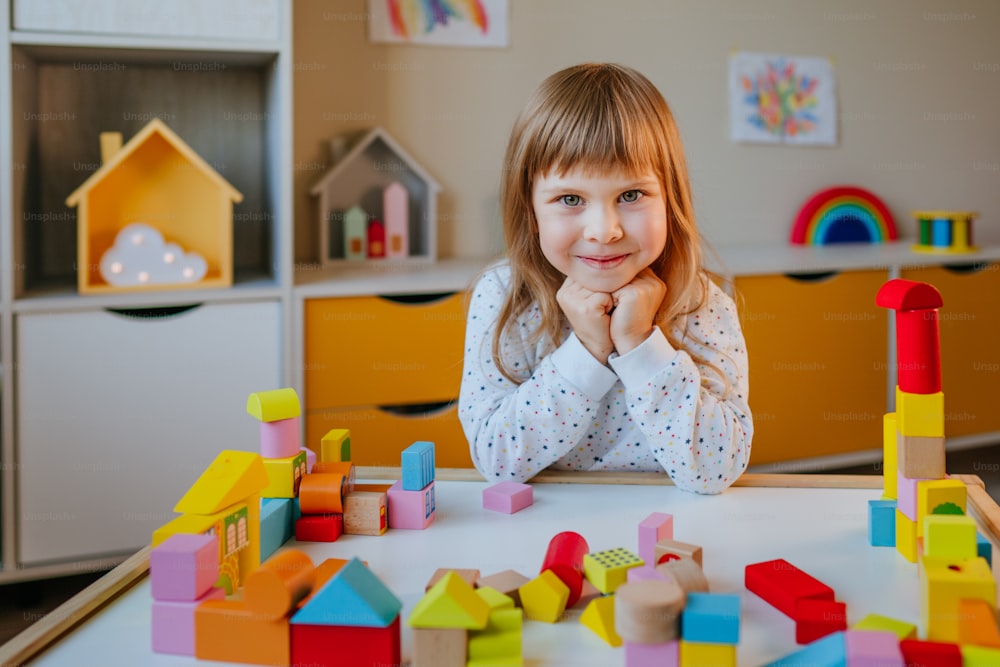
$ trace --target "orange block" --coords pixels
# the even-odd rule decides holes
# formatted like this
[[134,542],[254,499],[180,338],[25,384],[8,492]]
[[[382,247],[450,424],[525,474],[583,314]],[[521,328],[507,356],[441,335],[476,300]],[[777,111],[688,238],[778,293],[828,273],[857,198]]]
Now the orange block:
[[312,472],[314,474],[329,474],[331,473],[344,475],[346,479],[344,493],[350,493],[355,489],[356,483],[356,467],[352,461],[317,461],[314,466]]
[[1000,648],[1000,630],[998,626],[996,614],[993,608],[987,601],[980,599],[960,599],[958,603],[958,618],[962,620],[958,625],[958,643],[979,646]]
[[251,611],[265,618],[278,619],[289,613],[304,598],[313,590],[315,569],[310,556],[296,549],[288,549],[275,554],[247,577],[244,586],[244,602]]
[[200,660],[210,660],[267,665],[288,665],[290,661],[290,625],[287,617],[276,620],[265,618],[249,610],[243,602],[226,600],[209,600],[199,605],[195,611],[195,657]]
[[306,515],[315,514],[343,514],[343,499],[346,492],[346,478],[343,474],[335,473],[316,473],[314,467],[314,472],[303,477],[299,489],[299,503],[302,514]]

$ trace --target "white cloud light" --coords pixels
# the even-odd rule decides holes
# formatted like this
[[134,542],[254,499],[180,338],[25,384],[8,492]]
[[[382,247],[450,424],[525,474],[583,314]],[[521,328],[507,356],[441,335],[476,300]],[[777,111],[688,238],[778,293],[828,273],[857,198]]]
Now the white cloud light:
[[158,230],[144,223],[132,223],[120,230],[113,245],[101,258],[100,273],[106,282],[117,287],[136,287],[180,283],[195,283],[201,280],[207,271],[205,259],[196,253],[185,253],[181,247],[173,243],[166,243]]

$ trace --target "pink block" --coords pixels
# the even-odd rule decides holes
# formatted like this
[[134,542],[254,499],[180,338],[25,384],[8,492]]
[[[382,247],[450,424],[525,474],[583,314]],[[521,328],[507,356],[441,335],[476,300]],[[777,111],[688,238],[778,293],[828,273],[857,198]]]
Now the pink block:
[[225,599],[224,588],[212,588],[197,600],[181,602],[175,601],[154,600],[152,604],[151,624],[152,634],[152,648],[154,652],[194,656],[195,646],[195,608],[206,600]]
[[847,663],[853,667],[904,667],[904,660],[900,649],[898,636],[894,633],[888,631],[846,630],[845,635],[845,644]]
[[433,521],[436,511],[435,485],[433,481],[421,490],[413,491],[403,489],[401,480],[394,483],[387,492],[387,503],[389,527],[396,529],[409,529],[420,530],[425,528]]
[[637,581],[662,580],[672,580],[672,578],[657,569],[650,564],[653,561],[647,561],[647,564],[642,566],[629,568],[626,572],[626,577],[628,582]]
[[672,640],[664,643],[643,644],[629,641],[624,641],[625,656],[624,667],[679,667],[679,640]]
[[901,471],[897,471],[897,508],[908,518],[912,521],[917,521],[917,510],[918,482],[925,480],[921,479],[906,478]]
[[317,460],[317,454],[312,450],[306,447],[302,447],[301,450],[306,452],[307,464],[306,474],[310,474]]
[[504,481],[489,487],[483,490],[483,508],[491,510],[511,514],[515,513],[533,504],[533,489],[530,485],[509,481]]
[[647,563],[653,563],[655,559],[655,544],[661,540],[674,539],[673,515],[668,513],[653,512],[638,525],[638,555]]
[[300,416],[269,422],[260,422],[260,450],[263,458],[286,458],[297,455],[301,449],[300,436]]
[[197,600],[212,588],[219,576],[218,543],[216,535],[198,534],[175,534],[150,551],[150,572],[152,596],[155,600],[186,602]]

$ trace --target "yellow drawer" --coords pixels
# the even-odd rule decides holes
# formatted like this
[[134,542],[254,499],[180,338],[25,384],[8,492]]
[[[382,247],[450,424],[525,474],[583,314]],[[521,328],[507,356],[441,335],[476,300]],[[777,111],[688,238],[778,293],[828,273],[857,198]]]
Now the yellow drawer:
[[304,377],[306,409],[368,405],[391,405],[448,401],[458,396],[462,366],[465,323],[464,293],[440,296],[416,303],[404,303],[377,296],[313,299],[305,302],[305,332]]
[[859,271],[802,279],[778,275],[736,278],[737,299],[749,357],[750,400],[755,426],[751,465],[877,449],[882,448],[882,423],[887,401],[887,369],[888,313],[875,305],[875,295],[887,276],[881,271]]
[[322,438],[331,428],[346,428],[351,430],[351,453],[353,462],[362,466],[400,466],[400,452],[416,441],[431,441],[435,443],[436,466],[444,468],[472,468],[468,444],[457,416],[457,403],[447,403],[438,409],[415,414],[404,415],[372,407],[352,409],[330,409],[309,411],[306,416],[306,444],[316,450]]
[[1000,264],[980,264],[965,266],[908,269],[901,272],[901,277],[931,284],[942,293],[943,305],[938,314],[940,334],[942,385],[945,401],[945,434],[948,438],[1000,431],[1000,412],[997,408],[997,398],[1000,394],[1000,349],[995,341],[1000,326]]

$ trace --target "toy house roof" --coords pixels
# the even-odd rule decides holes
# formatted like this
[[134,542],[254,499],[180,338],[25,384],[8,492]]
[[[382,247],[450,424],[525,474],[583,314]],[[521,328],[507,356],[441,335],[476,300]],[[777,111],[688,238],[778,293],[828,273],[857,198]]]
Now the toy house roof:
[[376,575],[356,557],[345,565],[321,588],[310,597],[308,602],[294,614],[290,621],[294,624],[381,627],[389,626],[401,611],[402,603]]
[[154,135],[160,135],[188,161],[209,179],[214,182],[236,203],[242,201],[243,195],[237,190],[162,121],[155,117],[148,123],[75,190],[67,197],[66,204],[70,207],[78,205],[82,198],[109,173],[120,165],[128,161],[135,151]]
[[426,182],[432,190],[441,190],[440,184],[382,128],[376,127],[371,130],[360,139],[353,146],[311,189],[311,194],[316,195],[321,194],[331,181],[335,179],[348,168],[357,159],[362,156],[364,152],[376,139],[380,139],[422,180]]
[[174,507],[174,511],[184,514],[212,514],[264,490],[269,484],[267,472],[260,453],[235,450],[223,450],[208,467]]

